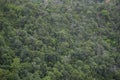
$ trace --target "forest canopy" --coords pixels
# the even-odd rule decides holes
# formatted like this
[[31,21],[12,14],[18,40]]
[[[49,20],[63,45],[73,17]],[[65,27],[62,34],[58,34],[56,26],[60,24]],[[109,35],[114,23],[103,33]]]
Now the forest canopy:
[[120,80],[120,21],[120,0],[0,0],[0,80]]

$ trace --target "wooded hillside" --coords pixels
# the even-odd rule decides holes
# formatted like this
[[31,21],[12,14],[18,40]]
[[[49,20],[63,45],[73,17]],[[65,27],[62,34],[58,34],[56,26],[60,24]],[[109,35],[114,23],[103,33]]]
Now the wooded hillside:
[[0,0],[0,80],[120,80],[120,0],[107,0],[110,1],[106,3],[106,0]]

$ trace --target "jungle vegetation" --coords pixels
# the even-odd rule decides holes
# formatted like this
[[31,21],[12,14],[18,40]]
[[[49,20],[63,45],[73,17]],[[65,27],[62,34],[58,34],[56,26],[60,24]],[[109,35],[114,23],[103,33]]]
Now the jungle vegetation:
[[108,0],[109,2],[104,1],[106,0],[0,0],[0,80],[120,80],[120,0]]

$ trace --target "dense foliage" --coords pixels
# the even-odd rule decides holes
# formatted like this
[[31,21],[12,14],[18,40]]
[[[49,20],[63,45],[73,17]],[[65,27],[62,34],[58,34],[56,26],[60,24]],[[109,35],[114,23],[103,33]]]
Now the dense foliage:
[[103,0],[0,0],[0,80],[120,80],[120,21],[120,0],[111,0],[108,4]]

